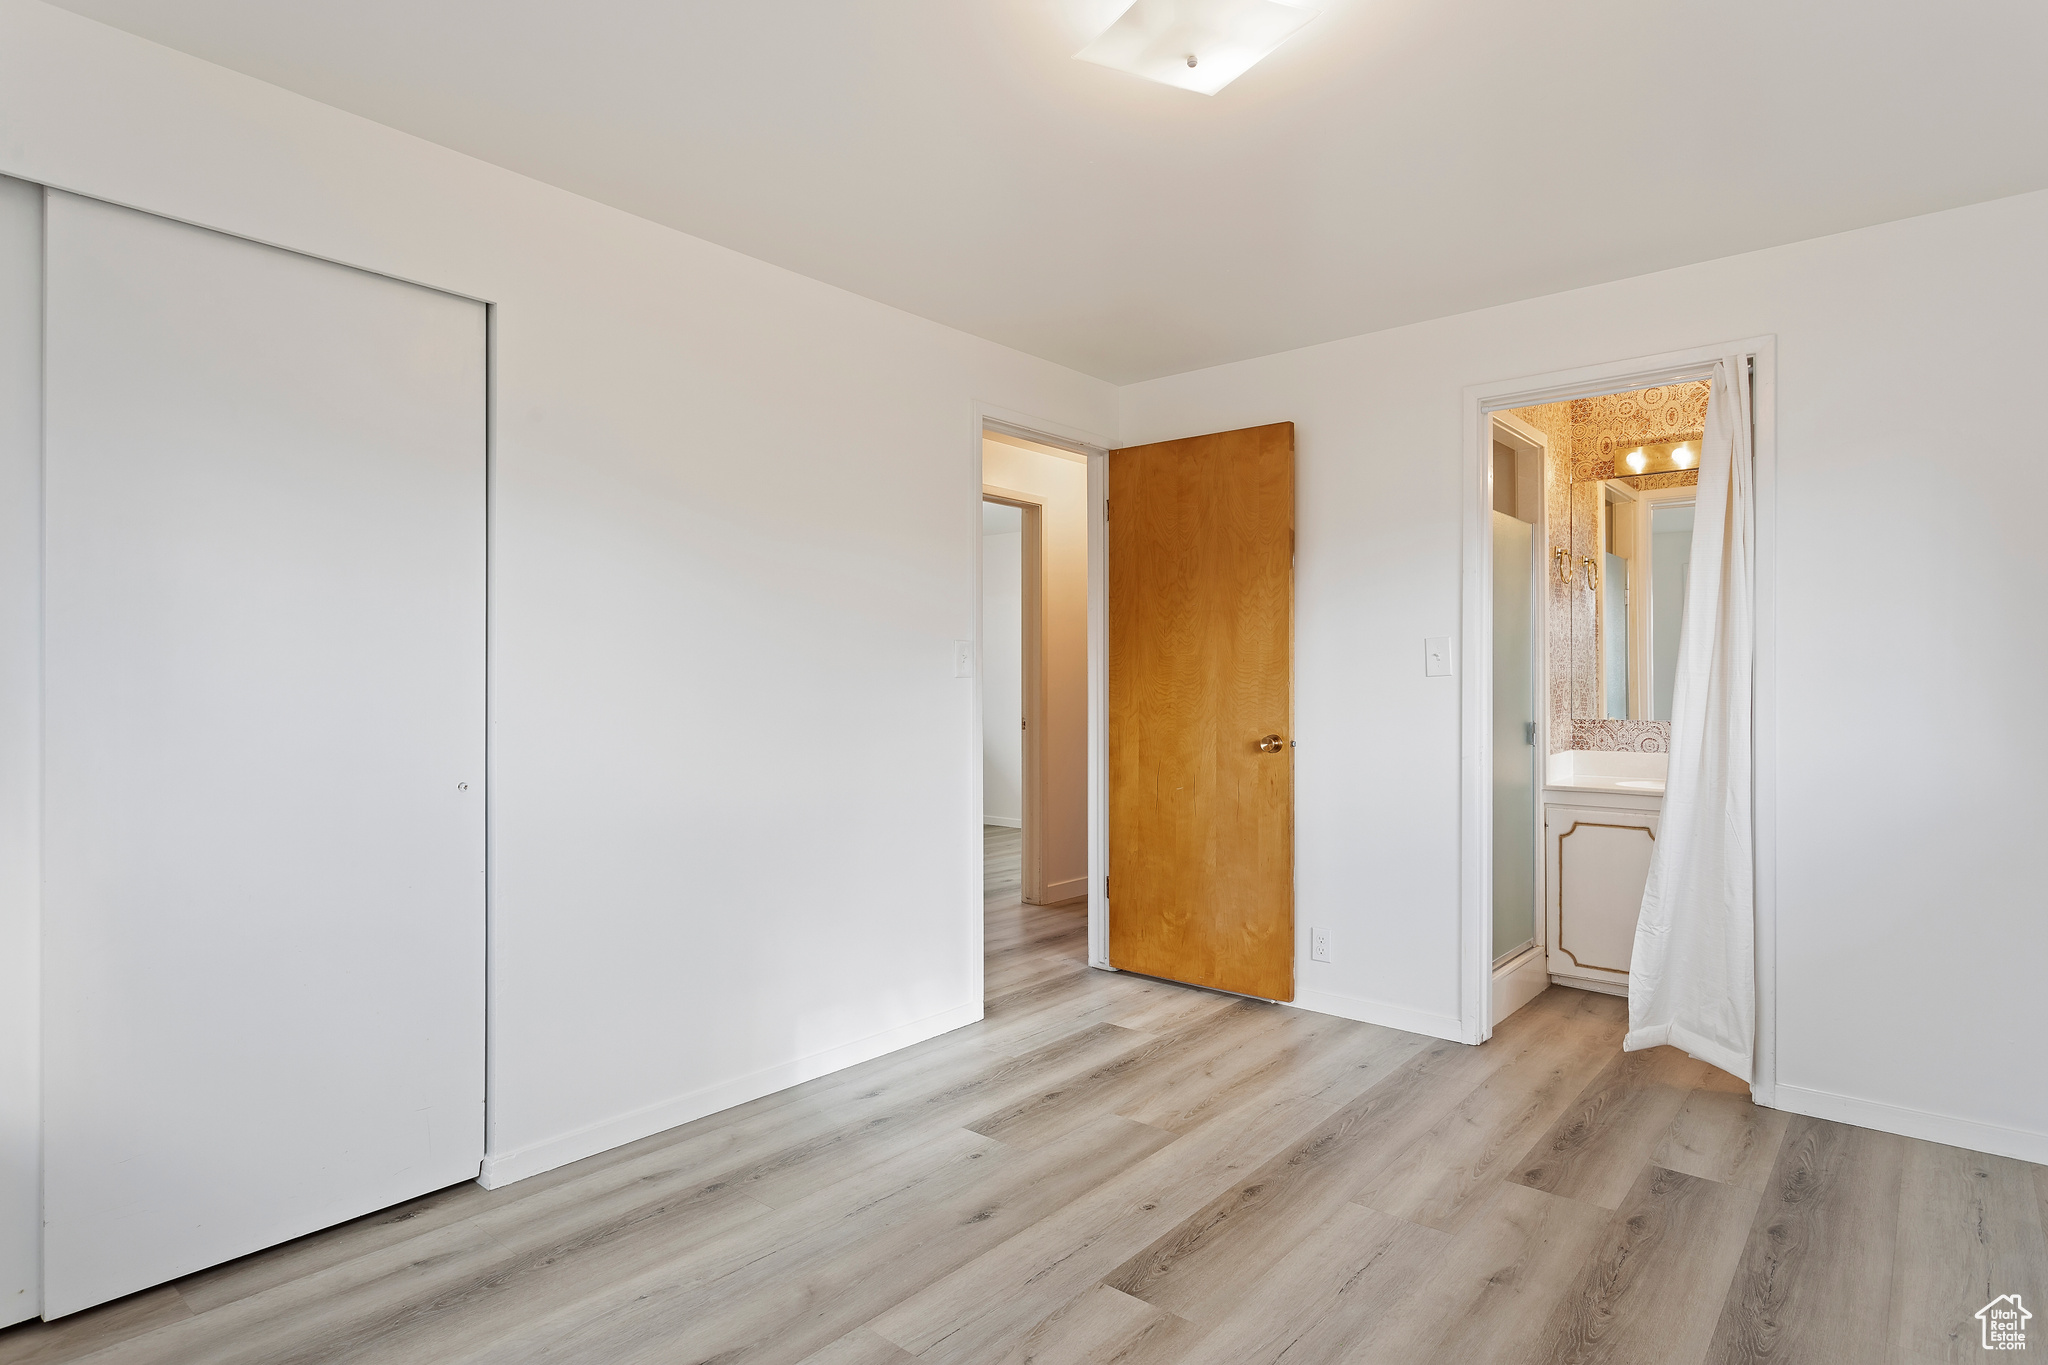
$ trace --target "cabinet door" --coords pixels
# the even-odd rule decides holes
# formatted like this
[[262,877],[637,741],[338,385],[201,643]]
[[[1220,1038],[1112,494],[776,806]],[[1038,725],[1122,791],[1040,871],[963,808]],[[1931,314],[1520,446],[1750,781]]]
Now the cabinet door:
[[1648,811],[1552,805],[1545,810],[1545,860],[1549,971],[1554,977],[1570,979],[1600,989],[1625,992],[1638,915],[1657,830],[1657,813]]
[[54,191],[46,215],[45,1314],[56,1317],[477,1175],[484,1131],[484,930],[485,322],[478,303]]

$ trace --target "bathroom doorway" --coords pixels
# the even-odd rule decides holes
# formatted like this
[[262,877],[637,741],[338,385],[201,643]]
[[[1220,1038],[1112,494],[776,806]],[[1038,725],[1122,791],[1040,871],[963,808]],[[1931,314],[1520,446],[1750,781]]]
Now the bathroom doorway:
[[[1676,659],[1690,531],[1671,522],[1694,498],[1711,385],[1704,379],[1679,379],[1529,406],[1494,415],[1495,426],[1537,434],[1543,444],[1547,505],[1538,554],[1554,568],[1535,628],[1546,664],[1537,683],[1545,734],[1532,752],[1537,771],[1540,844],[1534,855],[1504,842],[1503,819],[1524,829],[1524,811],[1496,810],[1494,881],[1501,894],[1520,894],[1529,872],[1540,890],[1541,913],[1531,939],[1541,945],[1541,973],[1529,966],[1530,989],[1495,993],[1497,1021],[1548,983],[1622,996],[1627,993],[1637,916],[1659,831],[1670,722],[1671,665]],[[1496,614],[1496,675],[1505,666],[1505,635]],[[1655,714],[1660,659],[1666,703],[1662,718]],[[1661,566],[1653,549],[1659,529],[1667,541]],[[1496,547],[1496,581],[1504,573]]]
[[[1553,983],[1624,996],[1646,875],[1657,843],[1672,718],[1672,685],[1686,598],[1702,436],[1716,362],[1735,356],[1747,387],[1755,505],[1766,508],[1775,470],[1771,428],[1773,348],[1768,338],[1474,388],[1468,400],[1466,623],[1464,845],[1470,878],[1463,898],[1465,1023],[1473,1042]],[[1756,628],[1751,711],[1758,1009],[1753,1089],[1762,1103],[1771,1091],[1775,1011],[1770,948],[1775,920],[1768,813],[1775,794],[1768,753],[1774,702],[1767,638],[1774,548],[1768,516],[1760,516],[1755,539],[1753,609]]]

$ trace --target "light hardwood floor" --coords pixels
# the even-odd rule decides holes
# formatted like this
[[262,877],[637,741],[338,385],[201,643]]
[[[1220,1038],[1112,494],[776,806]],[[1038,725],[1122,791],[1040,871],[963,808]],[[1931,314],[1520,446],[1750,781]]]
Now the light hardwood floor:
[[[1011,873],[990,861],[987,1019],[938,1039],[494,1192],[467,1184],[72,1318],[0,1332],[0,1362],[409,1362],[767,1363],[794,1365],[1211,1365],[1826,1362],[1909,1365],[1980,1358],[1974,1311],[1998,1293],[2048,1305],[2048,1168],[1753,1108],[1738,1083],[1675,1052],[1620,1054],[1623,1001],[1553,988],[1475,1048],[1085,967],[1083,913],[1019,905]],[[999,856],[1017,836],[991,832]]]
[[984,825],[984,896],[994,896],[1000,893],[1016,894],[1021,886],[1022,830],[989,825]]

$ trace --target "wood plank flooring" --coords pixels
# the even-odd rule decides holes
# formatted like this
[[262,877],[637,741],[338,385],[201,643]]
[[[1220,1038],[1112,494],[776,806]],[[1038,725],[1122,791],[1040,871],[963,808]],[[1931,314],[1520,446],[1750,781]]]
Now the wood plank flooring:
[[984,895],[1017,890],[1021,885],[1022,836],[1020,830],[991,825],[984,825]]
[[1754,1108],[1740,1084],[1673,1051],[1621,1054],[1624,1001],[1554,987],[1477,1049],[1085,966],[1084,913],[1017,902],[1016,830],[988,831],[987,1019],[926,1043],[494,1192],[466,1184],[59,1322],[0,1331],[0,1365],[80,1361],[142,1365],[495,1365],[516,1362],[808,1365],[1487,1365],[1805,1363],[1912,1365],[1979,1358],[1974,1311],[1998,1293],[2048,1305],[2048,1168]]

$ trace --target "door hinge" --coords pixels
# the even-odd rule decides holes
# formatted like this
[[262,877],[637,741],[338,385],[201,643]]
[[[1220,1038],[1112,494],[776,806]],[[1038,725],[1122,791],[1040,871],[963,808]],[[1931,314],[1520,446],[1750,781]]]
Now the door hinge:
[[1105,902],[1109,899],[1110,891],[1110,879],[1108,875],[1104,875],[1103,892]]
[[1104,506],[1104,519],[1106,523],[1110,518],[1110,503],[1108,499],[1105,499]]
[[1020,728],[1028,731],[1028,718],[1024,718],[1021,723]]
[[1537,722],[1528,720],[1525,724],[1525,744],[1535,746],[1537,739]]

